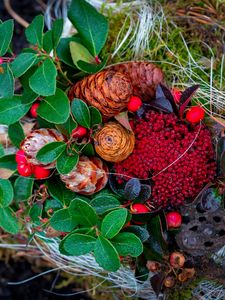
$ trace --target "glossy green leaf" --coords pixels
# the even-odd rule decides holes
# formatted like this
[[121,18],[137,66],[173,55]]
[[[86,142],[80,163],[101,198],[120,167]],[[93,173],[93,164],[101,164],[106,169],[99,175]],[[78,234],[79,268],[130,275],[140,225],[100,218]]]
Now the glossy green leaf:
[[19,224],[17,218],[15,217],[13,212],[11,208],[7,207],[5,208],[0,208],[0,227],[1,227],[7,232],[14,234],[18,233],[19,229]]
[[63,28],[63,23],[64,25],[63,19],[57,19],[53,22],[52,29],[52,34],[53,44],[53,48],[56,49],[58,45],[60,38],[62,34]]
[[90,124],[91,120],[90,113],[89,109],[86,103],[83,101],[79,99],[75,98],[72,102],[71,109],[73,115],[78,124],[79,124],[87,128],[90,128]]
[[51,163],[52,162],[56,160],[66,148],[66,143],[62,142],[52,142],[47,144],[39,150],[36,156],[37,159],[41,162],[45,164]]
[[98,218],[96,213],[94,209],[85,201],[77,197],[76,199],[71,202],[69,209],[71,213],[72,214],[79,225],[83,225],[87,227],[91,227],[96,225],[98,221]]
[[10,155],[1,156],[0,159],[0,169],[3,168],[8,169],[14,171],[17,169],[17,164],[15,160],[15,155],[13,154],[8,154]]
[[5,207],[9,206],[13,199],[14,194],[13,192],[13,188],[11,182],[9,180],[1,179],[0,180],[0,205],[1,207]]
[[106,18],[101,14],[92,6],[84,0],[73,0],[69,9],[68,16],[70,20],[77,30],[81,38],[84,45],[91,53],[94,56],[98,55],[102,49],[106,41],[108,33],[108,22]]
[[25,104],[24,105],[22,96],[12,96],[14,97],[9,97],[0,99],[0,124],[10,125],[18,121],[29,111],[31,104]]
[[101,124],[102,122],[102,116],[99,110],[96,108],[92,106],[90,106],[89,109],[91,117],[91,127],[93,127],[95,125]]
[[0,143],[0,157],[4,156],[4,154],[5,154],[3,145]]
[[71,172],[76,166],[79,160],[79,156],[77,153],[73,153],[73,155],[68,155],[67,150],[63,150],[65,151],[59,156],[57,160],[56,167],[59,173],[62,174],[67,174]]
[[105,67],[107,63],[108,57],[106,56],[103,61],[99,64],[91,64],[84,61],[79,60],[77,63],[77,66],[81,71],[92,74],[99,72]]
[[0,73],[0,97],[9,97],[13,96],[14,92],[14,79],[12,71],[9,65],[10,64],[1,64],[2,70]]
[[94,250],[95,244],[96,242],[96,238],[93,237],[85,234],[82,234],[74,233],[65,238],[65,239],[63,242],[63,247],[66,252],[70,255],[79,256],[79,255],[83,255],[89,253]]
[[44,34],[43,39],[43,49],[48,53],[50,53],[53,49],[53,35],[52,30],[49,30]]
[[42,64],[34,73],[31,77],[29,81],[30,88],[37,94],[39,95],[46,96],[50,96],[55,94],[56,88],[56,80],[57,72],[56,68],[54,64],[50,58],[47,58]]
[[35,180],[29,177],[28,177],[18,176],[14,184],[14,200],[18,202],[20,202],[28,200],[32,195],[34,181]]
[[8,20],[0,24],[0,42],[1,40],[0,47],[0,57],[5,55],[8,50],[9,49],[13,34],[13,29],[14,27],[13,20]]
[[21,122],[16,122],[16,123],[9,125],[8,132],[9,137],[12,143],[18,148],[20,148],[20,146],[21,142],[25,139],[25,135],[23,129],[23,128],[20,123]]
[[53,211],[54,212],[58,210],[63,208],[62,204],[59,200],[55,199],[48,199],[45,201],[45,205],[44,208],[45,212],[48,212],[48,210],[52,209]]
[[117,271],[120,267],[120,261],[118,253],[115,248],[109,240],[102,236],[99,236],[97,239],[95,246],[94,253],[97,263],[104,269],[108,271],[114,272]]
[[61,209],[56,211],[50,220],[50,225],[56,230],[64,232],[69,232],[74,229],[77,225],[77,223],[73,218],[68,208],[64,208],[66,209]]
[[103,195],[99,194],[101,195],[96,195],[91,201],[90,203],[92,207],[96,210],[97,214],[102,214],[111,209],[118,208],[120,207],[120,203],[118,200],[118,199],[111,195]]
[[44,21],[44,17],[41,15],[39,15],[35,17],[30,25],[26,28],[25,33],[27,39],[30,44],[34,45],[38,45],[39,48],[42,48],[43,44],[43,37]]
[[80,39],[76,37],[71,37],[69,38],[64,38],[60,39],[60,41],[56,51],[58,56],[60,60],[71,67],[73,67],[74,69],[75,66],[72,59],[70,51],[70,42],[72,41],[76,42],[80,42]]
[[112,243],[115,248],[119,254],[120,255],[125,256],[129,255],[133,257],[136,257],[140,255],[143,251],[143,246],[141,241],[135,234],[126,232],[121,232],[111,240]]
[[65,93],[61,90],[57,88],[55,95],[44,98],[41,102],[39,107],[38,108],[37,112],[40,117],[46,120],[51,123],[57,124],[61,124],[66,122],[69,116],[70,109],[70,105],[69,100]]
[[70,44],[70,51],[73,62],[75,66],[79,69],[78,65],[78,61],[83,61],[94,64],[95,63],[95,59],[94,58],[87,49],[82,45],[81,44],[74,41],[71,41]]
[[93,143],[87,143],[84,147],[83,145],[79,148],[81,148],[82,155],[83,154],[89,157],[90,156],[95,156],[95,150],[92,144]]
[[163,251],[166,252],[168,248],[168,246],[163,233],[162,225],[161,220],[159,215],[155,216],[148,222],[147,227],[148,230],[150,235],[154,240],[158,242]]
[[38,223],[40,222],[40,218],[42,217],[43,205],[42,203],[38,202],[34,204],[31,208],[29,212],[29,215],[33,222]]
[[15,77],[19,77],[21,76],[31,67],[38,61],[37,54],[31,53],[20,53],[22,54],[18,55],[11,65],[12,66],[12,70]]
[[101,228],[101,232],[103,236],[110,239],[117,235],[121,229],[122,229],[126,222],[127,216],[127,209],[123,208],[121,208],[113,211],[107,214],[104,218],[102,222]]
[[76,122],[75,122],[71,116],[70,115],[66,122],[61,125],[57,125],[57,127],[65,136],[70,137],[72,133],[73,130],[78,126]]
[[130,226],[129,226],[123,229],[123,231],[134,233],[139,239],[143,242],[147,241],[149,237],[149,233],[146,228],[140,226],[132,225]]

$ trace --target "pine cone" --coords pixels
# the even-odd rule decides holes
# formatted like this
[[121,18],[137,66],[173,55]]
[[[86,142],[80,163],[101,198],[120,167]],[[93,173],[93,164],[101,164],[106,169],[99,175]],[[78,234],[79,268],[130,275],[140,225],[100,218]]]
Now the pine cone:
[[78,98],[84,100],[87,104],[96,107],[102,114],[106,118],[112,117],[120,112],[125,109],[130,98],[132,94],[132,86],[130,80],[124,75],[120,73],[109,70],[105,70],[96,74],[85,77],[84,79],[78,82],[70,89],[69,94],[69,99]]
[[77,193],[86,195],[90,195],[95,193],[104,188],[108,180],[108,169],[106,165],[98,158],[94,157],[89,158],[85,156],[81,156],[77,165],[69,174],[65,175],[60,175],[61,180],[65,183],[67,188]]
[[37,165],[45,166],[47,168],[52,168],[56,165],[53,163],[45,165],[40,162],[36,159],[36,155],[39,150],[44,146],[49,143],[59,141],[64,141],[64,138],[62,134],[57,131],[57,130],[53,129],[41,128],[43,129],[38,129],[31,132],[21,144],[21,148],[25,153],[28,162]]
[[135,137],[133,133],[128,131],[122,126],[118,123],[114,122],[110,122],[105,124],[103,128],[98,131],[95,136],[95,149],[100,157],[107,161],[114,162],[120,162],[126,159],[132,152],[134,148],[135,141]]
[[158,84],[163,82],[163,73],[161,69],[155,65],[151,63],[144,61],[130,61],[132,62],[120,63],[110,67],[107,69],[114,71],[119,72],[127,76],[130,80],[132,84],[133,88],[133,94],[139,97],[144,101],[149,102],[155,95],[155,91]]

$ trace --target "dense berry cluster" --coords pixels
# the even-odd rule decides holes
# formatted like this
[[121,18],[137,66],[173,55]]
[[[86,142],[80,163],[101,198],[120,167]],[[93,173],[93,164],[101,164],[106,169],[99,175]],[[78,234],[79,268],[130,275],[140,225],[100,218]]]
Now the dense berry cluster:
[[[188,125],[181,121],[173,114],[164,114],[152,111],[147,113],[144,119],[138,120],[134,126],[134,131],[136,138],[136,142],[134,151],[127,159],[120,163],[114,165],[116,173],[118,173],[142,179],[147,179],[151,177],[153,185],[152,199],[156,205],[175,205],[182,204],[185,198],[194,198],[204,185],[214,178],[216,170],[214,158],[214,151],[209,130],[203,124],[200,131],[199,125],[193,126],[189,128]],[[130,178],[123,176],[118,176],[116,180],[120,183]],[[190,147],[190,148],[178,161],[177,159]],[[166,167],[173,163],[169,168]],[[198,133],[197,139],[195,139]]]

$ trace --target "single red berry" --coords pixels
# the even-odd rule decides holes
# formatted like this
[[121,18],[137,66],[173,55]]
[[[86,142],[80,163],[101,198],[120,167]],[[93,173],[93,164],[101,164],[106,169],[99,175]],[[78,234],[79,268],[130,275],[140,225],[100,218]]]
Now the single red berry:
[[26,164],[27,162],[26,155],[25,157],[25,152],[22,150],[18,150],[16,153],[15,159],[18,164]]
[[33,118],[37,118],[38,114],[37,115],[37,110],[40,104],[40,103],[37,102],[35,103],[31,106],[30,113]]
[[143,204],[139,203],[138,203],[131,205],[130,209],[131,213],[135,214],[138,213],[145,213],[149,212],[149,210],[147,206]]
[[0,58],[0,64],[4,63],[3,62],[3,58],[1,56]]
[[142,102],[140,98],[136,96],[132,96],[129,101],[127,105],[128,111],[132,112],[136,112],[142,105]]
[[75,128],[72,132],[72,137],[75,138],[79,138],[84,137],[87,133],[87,129],[85,127],[78,125],[77,128]]
[[190,108],[187,113],[186,116],[187,121],[189,121],[191,123],[197,123],[202,120],[204,119],[205,113],[204,109],[202,107],[198,106],[194,106]]
[[32,167],[32,165],[28,163],[20,163],[22,164],[18,164],[17,168],[18,172],[21,176],[27,177],[31,176],[33,172]]
[[48,169],[46,169],[40,166],[34,166],[34,170],[33,172],[35,176],[36,179],[44,179],[48,177],[49,177],[50,173],[50,170]]
[[182,95],[182,93],[179,89],[175,88],[174,87],[171,91],[172,94],[176,103],[179,103],[180,99]]
[[177,228],[181,226],[182,221],[182,217],[180,213],[178,212],[170,212],[166,215],[166,219],[167,225],[169,229],[173,228]]
[[174,252],[172,253],[171,253],[170,257],[169,261],[170,259],[170,265],[175,268],[181,268],[183,267],[185,262],[185,258],[183,254],[179,252]]

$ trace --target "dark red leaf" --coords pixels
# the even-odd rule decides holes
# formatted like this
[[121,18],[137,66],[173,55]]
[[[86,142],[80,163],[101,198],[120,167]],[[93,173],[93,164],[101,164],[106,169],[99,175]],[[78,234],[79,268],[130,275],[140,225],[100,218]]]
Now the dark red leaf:
[[150,281],[153,289],[156,294],[157,298],[162,290],[163,280],[164,282],[165,277],[165,273],[161,272],[157,274],[156,274],[150,278]]
[[181,97],[180,100],[180,104],[179,111],[180,117],[184,117],[183,116],[184,111],[191,100],[193,96],[199,87],[199,85],[194,85],[188,88],[183,92]]

